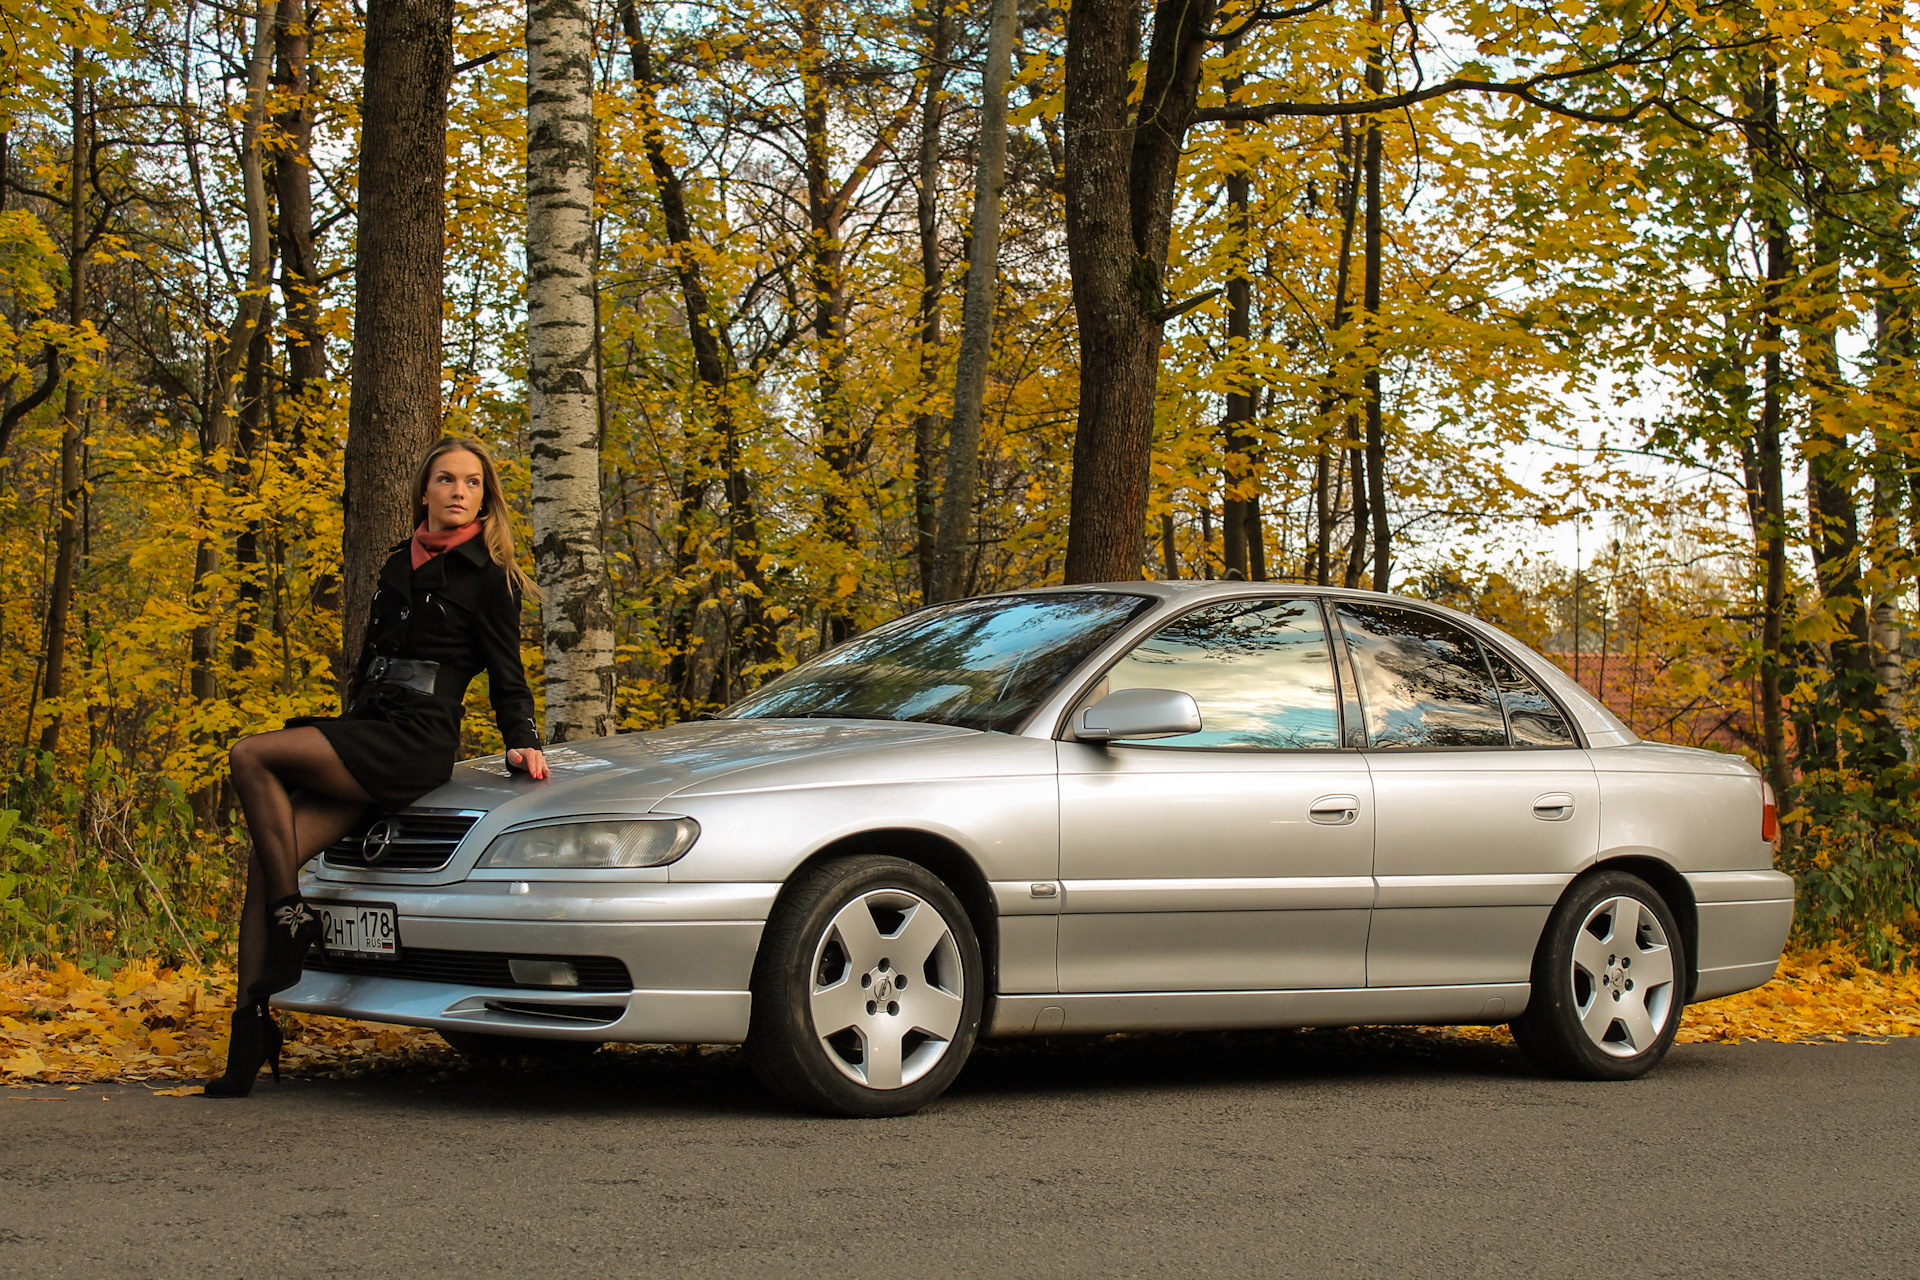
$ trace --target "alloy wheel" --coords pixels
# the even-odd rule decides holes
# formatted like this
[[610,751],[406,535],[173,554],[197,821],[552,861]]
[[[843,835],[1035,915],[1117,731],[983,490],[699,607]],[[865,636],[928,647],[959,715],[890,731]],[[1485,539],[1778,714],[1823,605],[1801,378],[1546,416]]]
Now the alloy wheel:
[[965,969],[951,926],[934,906],[914,893],[892,888],[862,893],[842,905],[823,932],[812,963],[808,1002],[814,1031],[832,1064],[849,1079],[872,1089],[898,1089],[914,1083],[935,1067],[950,1049],[964,1013]]
[[1571,958],[1574,1010],[1581,1029],[1596,1048],[1613,1057],[1630,1058],[1654,1045],[1676,1012],[1674,956],[1659,918],[1647,905],[1628,895],[1604,898],[1589,911],[1576,936]]

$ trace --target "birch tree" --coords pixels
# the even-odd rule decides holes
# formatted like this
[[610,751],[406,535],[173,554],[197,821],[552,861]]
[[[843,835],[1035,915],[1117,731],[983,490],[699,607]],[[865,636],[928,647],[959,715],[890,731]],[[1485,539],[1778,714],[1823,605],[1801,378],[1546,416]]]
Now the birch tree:
[[592,28],[588,8],[578,0],[537,0],[527,10],[528,108],[527,219],[529,402],[534,552],[541,591],[547,738],[553,743],[610,732],[614,695],[614,635],[601,532],[593,199]]

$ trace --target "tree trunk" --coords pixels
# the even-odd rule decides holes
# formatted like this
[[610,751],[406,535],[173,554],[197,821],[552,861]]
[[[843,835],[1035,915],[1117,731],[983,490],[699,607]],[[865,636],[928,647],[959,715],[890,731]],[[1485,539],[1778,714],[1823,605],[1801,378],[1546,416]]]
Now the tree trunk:
[[[1244,163],[1238,163],[1226,179],[1229,231],[1234,248],[1227,285],[1227,358],[1232,368],[1222,427],[1224,497],[1222,507],[1224,576],[1251,579],[1250,534],[1257,516],[1257,480],[1255,476],[1251,430],[1254,417],[1253,391],[1247,365],[1250,361],[1252,228],[1250,218],[1250,179]],[[1236,76],[1227,87],[1230,98],[1243,84]],[[1226,46],[1230,54],[1239,48],[1237,38]],[[1236,135],[1244,132],[1243,126],[1232,127]]]
[[[1351,393],[1347,385],[1346,354],[1341,348],[1351,319],[1350,297],[1352,250],[1359,206],[1360,166],[1356,138],[1348,118],[1340,120],[1341,134],[1338,204],[1341,217],[1332,336],[1334,352],[1327,393],[1323,400],[1323,414],[1329,414],[1340,403],[1351,405]],[[1363,477],[1363,459],[1355,442],[1357,423],[1351,408],[1343,415],[1340,447],[1334,450],[1323,433],[1321,444],[1323,468],[1318,485],[1324,495],[1327,472],[1331,471],[1333,494],[1322,501],[1317,553],[1319,563],[1318,584],[1332,584],[1332,535],[1347,474]],[[1358,567],[1355,555],[1350,551],[1341,581],[1349,589],[1358,585]],[[1364,485],[1356,493],[1354,503],[1364,508]]]
[[[942,97],[950,48],[951,21],[943,0],[930,0],[928,15],[928,70],[918,150],[916,209],[922,276],[918,323],[922,394],[931,394],[940,366],[941,324],[940,300],[944,282],[940,252],[938,218],[939,170],[945,104]],[[942,416],[926,408],[916,416],[914,427],[915,466],[913,496],[916,553],[923,604],[935,601],[934,584],[937,529],[937,495],[934,479],[939,460]]]
[[1068,14],[1064,115],[1066,131],[1066,237],[1078,327],[1080,376],[1065,575],[1068,583],[1137,579],[1141,571],[1158,356],[1164,324],[1170,311],[1162,290],[1180,148],[1194,109],[1206,44],[1216,7],[1212,0],[1159,0],[1136,122],[1130,102],[1135,13],[1133,0],[1084,0]]
[[[1874,495],[1874,557],[1881,581],[1872,613],[1873,658],[1883,714],[1902,756],[1911,759],[1915,745],[1904,715],[1908,678],[1903,652],[1905,631],[1897,601],[1902,561],[1911,555],[1901,517],[1912,485],[1920,482],[1920,471],[1910,472],[1907,446],[1915,427],[1915,399],[1910,385],[1916,356],[1913,257],[1903,227],[1909,213],[1905,164],[1877,158],[1870,163],[1874,179],[1879,278],[1888,284],[1875,296],[1874,365],[1881,410],[1876,416]],[[1881,42],[1873,139],[1880,144],[1879,156],[1907,156],[1915,143],[1915,116],[1897,82],[1902,52],[1898,41],[1887,35]],[[1904,2],[1882,7],[1897,29],[1906,16]]]
[[393,544],[411,534],[414,498],[408,489],[419,458],[442,432],[441,407],[445,145],[448,94],[452,73],[452,0],[373,0],[367,11],[358,207],[358,243],[349,425],[345,454],[343,556],[343,651],[358,654],[379,567]]
[[[769,589],[761,564],[752,482],[739,451],[737,397],[743,393],[732,355],[716,330],[708,288],[696,250],[681,175],[671,165],[651,95],[659,87],[633,0],[624,0],[618,12],[628,44],[631,77],[648,92],[649,125],[643,132],[643,147],[661,202],[664,225],[672,252],[703,402],[720,446],[718,458],[706,453],[690,462],[677,499],[674,530],[676,577],[685,577],[694,565],[692,520],[706,498],[706,472],[718,467],[727,504],[729,549],[740,590],[740,618],[732,633],[723,698],[729,701],[751,689],[751,678],[779,656],[777,624],[767,616]],[[683,715],[694,710],[689,652],[696,601],[678,601],[668,620],[669,680]]]
[[1777,185],[1783,176],[1777,157],[1778,84],[1770,65],[1762,70],[1748,102],[1748,113],[1757,123],[1747,129],[1749,155],[1765,242],[1763,308],[1758,338],[1763,354],[1762,410],[1753,448],[1754,460],[1748,479],[1750,514],[1764,569],[1759,673],[1763,745],[1769,778],[1781,813],[1792,809],[1792,769],[1787,753],[1782,688],[1786,569],[1786,538],[1781,436],[1785,389],[1782,359],[1782,291],[1791,269],[1791,245],[1788,220]]
[[[84,479],[81,468],[83,397],[78,382],[68,379],[61,413],[60,500],[53,572],[44,631],[44,660],[40,699],[53,704],[63,696],[67,625],[74,589],[75,565],[80,537],[80,508]],[[87,162],[92,146],[92,118],[87,109],[86,83],[79,71],[78,54],[71,57],[71,146],[67,177],[69,225],[68,288],[68,324],[77,329],[86,318],[88,265],[92,251],[83,192],[87,178]],[[56,704],[37,744],[44,755],[56,752],[64,717]]]
[[[1366,566],[1370,509],[1366,452],[1363,445],[1357,445],[1348,451],[1353,492],[1352,505],[1352,526],[1343,585],[1349,589],[1358,589]],[[1347,439],[1357,439],[1360,430],[1358,416],[1350,413],[1346,420]]]
[[592,76],[592,20],[582,0],[531,0],[527,15],[528,95],[527,225],[529,398],[534,554],[541,593],[547,740],[557,743],[608,734],[612,729],[615,673],[613,621],[604,555],[599,470],[599,391],[596,360]]
[[[235,672],[251,669],[255,660],[254,647],[265,589],[259,575],[262,520],[252,518],[235,538],[234,557],[237,572],[236,603],[233,616],[233,645],[230,662]],[[270,333],[264,322],[255,328],[249,343],[236,422],[236,485],[246,485],[252,478],[263,436],[262,426],[265,416]]]
[[[310,163],[312,120],[308,72],[312,16],[308,0],[280,0],[275,36],[277,69],[275,79],[287,108],[274,116],[275,129],[282,141],[273,152],[273,170],[283,305],[287,323],[287,397],[298,404],[311,386],[327,378],[325,336],[320,323],[318,290],[320,285],[313,226]],[[297,446],[304,438],[304,418],[296,413],[292,437]]]
[[[827,0],[803,0],[801,10],[803,147],[810,236],[809,270],[817,378],[815,393],[820,455],[830,471],[822,501],[822,527],[827,538],[841,546],[846,568],[858,557],[854,502],[857,448],[844,389],[846,299],[842,229],[843,206],[831,185],[830,88],[822,22]],[[828,643],[839,644],[854,633],[849,601],[837,596],[827,607]]]
[[[237,417],[241,412],[236,385],[263,326],[271,281],[273,240],[267,193],[262,137],[266,118],[266,95],[272,67],[278,0],[261,0],[254,17],[240,155],[244,207],[248,231],[247,273],[211,371],[212,383],[201,439],[203,455],[213,459],[232,443]],[[194,566],[192,600],[203,619],[190,634],[190,690],[196,701],[208,701],[218,695],[214,667],[219,629],[212,601],[204,597],[205,585],[217,570],[224,552],[209,511],[204,513]],[[231,483],[244,483],[244,468],[227,470]]]
[[934,599],[949,600],[963,595],[977,486],[985,393],[991,354],[998,279],[1001,215],[1007,147],[1007,90],[1018,16],[1016,0],[994,0],[983,80],[980,146],[971,230],[969,267],[954,396],[954,412],[949,429],[944,484],[936,541]]
[[[1364,308],[1366,315],[1366,360],[1365,389],[1367,494],[1371,511],[1373,550],[1372,589],[1383,593],[1389,589],[1390,543],[1384,465],[1385,452],[1380,365],[1381,359],[1378,314],[1380,309],[1383,230],[1381,187],[1384,142],[1378,116],[1369,116],[1365,136],[1365,172],[1366,194]],[[1384,0],[1372,0],[1371,16],[1376,40],[1369,52],[1366,81],[1370,96],[1377,98],[1384,94],[1385,76],[1379,34],[1384,14]]]

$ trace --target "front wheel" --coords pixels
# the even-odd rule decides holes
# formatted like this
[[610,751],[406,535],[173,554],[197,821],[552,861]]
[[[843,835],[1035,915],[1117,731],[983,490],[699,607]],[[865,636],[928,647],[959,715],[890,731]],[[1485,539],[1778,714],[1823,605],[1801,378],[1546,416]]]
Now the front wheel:
[[1577,882],[1555,908],[1534,958],[1531,999],[1524,1014],[1511,1027],[1517,1044],[1536,1067],[1548,1073],[1577,1079],[1618,1080],[1638,1078],[1659,1062],[1671,1046],[1681,1018],[1687,963],[1681,934],[1663,898],[1643,880],[1621,871],[1604,871]]
[[984,988],[979,944],[963,907],[944,883],[920,866],[890,857],[860,855],[822,864],[805,872],[788,887],[767,927],[755,969],[748,1055],[755,1072],[768,1088],[795,1105],[841,1115],[871,1117],[909,1114],[938,1097],[959,1074],[977,1037]]

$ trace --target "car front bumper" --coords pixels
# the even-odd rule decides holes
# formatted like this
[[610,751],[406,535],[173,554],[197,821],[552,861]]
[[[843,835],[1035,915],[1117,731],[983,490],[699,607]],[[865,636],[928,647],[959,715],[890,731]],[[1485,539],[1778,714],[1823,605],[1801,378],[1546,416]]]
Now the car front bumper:
[[561,1039],[650,1043],[739,1043],[746,1038],[750,1008],[749,986],[754,957],[778,885],[593,881],[560,883],[477,881],[438,886],[309,881],[302,887],[308,899],[389,904],[397,909],[401,951],[495,957],[608,957],[624,963],[632,987],[627,990],[583,990],[522,984],[491,985],[380,974],[380,961],[364,962],[352,973],[309,968],[297,985],[273,998],[276,1008],[449,1030]]

